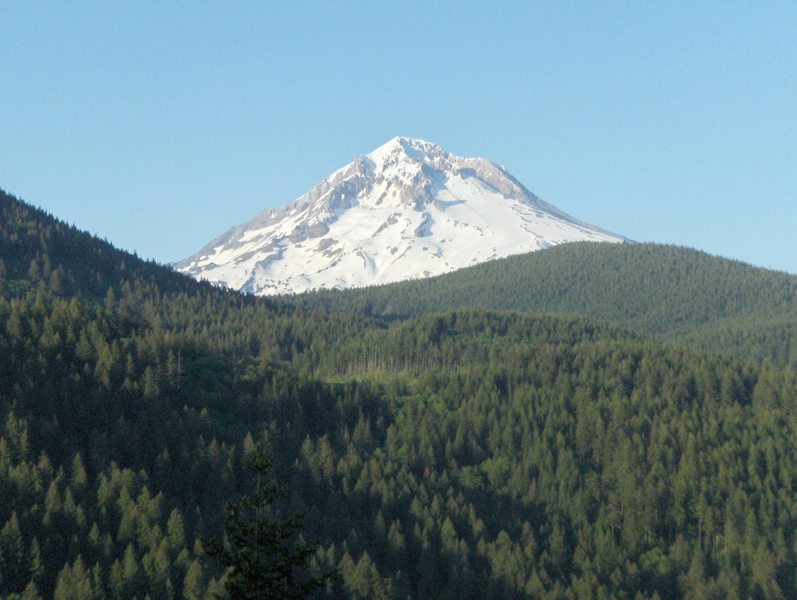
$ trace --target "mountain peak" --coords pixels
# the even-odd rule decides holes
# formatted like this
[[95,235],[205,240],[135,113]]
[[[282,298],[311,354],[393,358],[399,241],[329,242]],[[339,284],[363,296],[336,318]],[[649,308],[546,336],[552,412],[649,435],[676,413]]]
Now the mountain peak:
[[501,167],[484,158],[465,158],[450,154],[431,142],[410,137],[397,137],[331,174],[290,205],[261,212],[251,222],[231,230],[176,266],[178,270],[230,287],[261,295],[304,291],[310,289],[356,287],[440,274],[480,262],[572,241],[621,241],[625,239],[575,219],[533,195]]
[[377,169],[399,162],[422,163],[441,157],[445,154],[440,147],[430,142],[421,139],[397,136],[387,142],[365,156],[373,165]]
[[429,149],[434,149],[441,151],[440,147],[428,141],[422,139],[403,136],[395,136],[369,154],[382,153],[401,151],[409,155],[416,152],[425,152]]

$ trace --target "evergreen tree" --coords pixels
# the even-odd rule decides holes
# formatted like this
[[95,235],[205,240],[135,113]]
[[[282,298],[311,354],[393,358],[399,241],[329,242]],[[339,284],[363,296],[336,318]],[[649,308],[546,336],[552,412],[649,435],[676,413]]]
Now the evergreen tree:
[[251,465],[255,475],[255,490],[249,495],[243,496],[239,502],[227,504],[227,517],[224,529],[227,543],[221,543],[214,539],[205,541],[207,556],[215,560],[227,569],[225,590],[231,600],[260,600],[299,599],[306,598],[323,585],[329,577],[308,574],[308,562],[318,546],[298,540],[304,516],[295,513],[287,518],[280,518],[274,504],[285,495],[285,489],[269,478],[273,466],[261,449],[256,455]]

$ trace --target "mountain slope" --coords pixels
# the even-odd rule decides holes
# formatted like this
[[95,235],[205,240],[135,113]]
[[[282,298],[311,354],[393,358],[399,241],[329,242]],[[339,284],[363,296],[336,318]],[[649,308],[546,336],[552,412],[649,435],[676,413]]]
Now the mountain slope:
[[232,229],[189,258],[177,264],[177,269],[202,279],[259,295],[297,292],[319,288],[348,288],[423,277],[447,272],[492,259],[574,241],[620,241],[624,239],[577,220],[534,196],[500,166],[481,158],[463,158],[449,154],[429,142],[406,138],[396,138],[339,170],[287,207],[264,211],[247,224]]
[[57,295],[78,296],[84,299],[104,299],[109,287],[118,292],[121,281],[128,278],[135,279],[135,285],[157,287],[160,292],[186,292],[191,290],[210,289],[208,285],[199,283],[175,274],[172,269],[138,257],[114,247],[107,241],[83,231],[23,202],[0,188],[0,258],[3,262],[3,277],[10,292],[21,293],[41,285]]
[[[201,538],[219,534],[225,503],[254,487],[244,468],[258,442],[270,444],[279,482],[290,487],[285,512],[306,512],[305,538],[321,542],[311,567],[340,574],[317,598],[655,598],[796,597],[797,535],[793,526],[796,474],[797,374],[679,349],[583,319],[465,310],[402,320],[281,305],[211,288],[164,269],[164,291],[149,277],[152,266],[76,231],[73,258],[51,253],[59,225],[52,217],[9,200],[11,208],[26,217],[9,222],[0,235],[0,258],[11,266],[13,287],[0,294],[0,597],[202,599],[220,593],[222,572],[201,558]],[[34,267],[21,274],[16,264],[31,258],[95,278],[91,288],[120,290],[103,301],[80,287],[60,291]],[[124,272],[102,268],[106,250],[125,262]]]
[[403,318],[466,306],[488,309],[516,310],[579,315],[608,321],[641,333],[677,339],[706,350],[730,352],[739,356],[772,360],[775,364],[797,366],[797,276],[766,270],[686,248],[653,244],[589,244],[566,244],[538,252],[505,258],[429,279],[354,290],[324,291],[298,296],[292,300],[299,305]]

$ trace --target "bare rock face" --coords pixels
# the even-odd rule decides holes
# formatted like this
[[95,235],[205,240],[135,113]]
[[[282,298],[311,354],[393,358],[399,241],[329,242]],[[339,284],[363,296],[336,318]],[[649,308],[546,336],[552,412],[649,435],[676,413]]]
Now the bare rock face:
[[482,158],[464,158],[448,154],[438,146],[422,140],[398,137],[332,174],[290,205],[261,212],[248,223],[232,229],[177,265],[177,269],[197,278],[260,295],[295,293],[312,289],[358,287],[440,274],[485,261],[573,241],[600,241],[623,242],[624,238],[577,220],[533,195],[500,166]]

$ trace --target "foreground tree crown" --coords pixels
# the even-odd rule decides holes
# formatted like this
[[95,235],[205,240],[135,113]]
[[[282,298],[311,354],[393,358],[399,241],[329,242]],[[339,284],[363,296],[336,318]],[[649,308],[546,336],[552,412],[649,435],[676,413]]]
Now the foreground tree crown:
[[327,576],[311,576],[307,574],[307,562],[318,546],[298,540],[304,516],[297,512],[284,519],[280,518],[274,506],[285,494],[285,488],[269,478],[273,466],[263,450],[259,448],[251,464],[251,468],[255,475],[255,489],[251,494],[245,495],[236,503],[228,503],[226,523],[224,529],[226,543],[213,539],[206,541],[206,554],[227,569],[225,589],[231,600],[303,599],[309,596],[325,582]]

